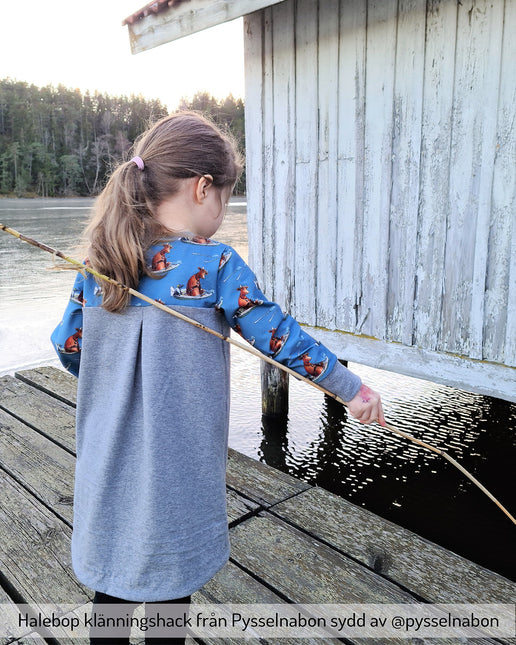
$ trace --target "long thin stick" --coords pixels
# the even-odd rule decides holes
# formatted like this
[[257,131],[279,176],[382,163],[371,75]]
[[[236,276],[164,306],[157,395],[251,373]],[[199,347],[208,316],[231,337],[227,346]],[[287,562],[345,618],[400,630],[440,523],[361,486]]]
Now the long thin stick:
[[[341,398],[316,383],[257,350],[251,345],[242,343],[228,336],[224,335],[137,291],[105,275],[98,272],[74,258],[67,256],[61,252],[24,235],[13,229],[0,223],[0,229],[9,234],[27,243],[50,253],[77,267],[77,270],[88,272],[100,280],[112,283],[125,291],[157,308],[215,336],[224,341],[254,355],[319,390],[342,404],[347,405]],[[386,423],[385,428],[430,451],[440,455],[461,471],[468,478],[483,492],[516,524],[516,520],[502,504],[459,463],[445,452],[404,432]]]

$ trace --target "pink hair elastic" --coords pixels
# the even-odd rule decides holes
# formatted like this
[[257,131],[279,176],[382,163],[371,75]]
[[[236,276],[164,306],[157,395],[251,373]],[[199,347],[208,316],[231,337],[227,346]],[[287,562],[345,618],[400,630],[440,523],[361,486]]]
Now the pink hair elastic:
[[138,156],[134,156],[130,161],[130,162],[134,162],[141,171],[143,171],[145,166],[143,160]]

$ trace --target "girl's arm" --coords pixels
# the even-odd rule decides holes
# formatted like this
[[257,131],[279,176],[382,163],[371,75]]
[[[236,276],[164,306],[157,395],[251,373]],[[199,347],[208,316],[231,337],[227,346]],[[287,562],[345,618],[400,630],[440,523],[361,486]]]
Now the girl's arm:
[[303,376],[318,383],[347,402],[352,415],[365,424],[378,420],[384,424],[380,398],[376,393],[362,383],[358,376],[339,363],[335,354],[304,331],[292,317],[283,313],[279,305],[268,300],[258,286],[255,275],[238,254],[232,248],[226,248],[222,256],[225,262],[219,270],[217,284],[217,307],[222,310],[230,326],[263,353],[286,365]]
[[62,320],[52,333],[51,340],[59,358],[62,364],[69,372],[78,377],[79,373],[82,339],[83,314],[81,300],[84,288],[84,277],[78,271],[69,302],[65,310]]

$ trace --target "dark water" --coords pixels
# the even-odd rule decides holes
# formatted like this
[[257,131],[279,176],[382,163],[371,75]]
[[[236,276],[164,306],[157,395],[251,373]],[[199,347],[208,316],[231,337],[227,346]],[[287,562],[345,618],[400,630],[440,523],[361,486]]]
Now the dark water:
[[[516,579],[515,526],[486,496],[442,457],[422,449],[376,426],[363,426],[347,417],[346,410],[314,389],[291,378],[289,419],[281,422],[261,419],[259,360],[232,348],[232,405],[229,445],[236,449],[313,484],[317,484],[509,578]],[[448,452],[485,485],[514,515],[516,511],[515,477],[516,455],[516,405],[351,363],[349,367],[381,393],[389,423]],[[47,271],[52,262],[51,256],[0,233],[0,373],[10,373],[14,368],[38,364],[57,364],[47,337],[60,319],[73,281],[73,272]],[[92,200],[0,200],[0,221],[68,252],[72,250]],[[246,209],[244,200],[234,199],[217,238],[234,246],[244,258],[247,254]]]

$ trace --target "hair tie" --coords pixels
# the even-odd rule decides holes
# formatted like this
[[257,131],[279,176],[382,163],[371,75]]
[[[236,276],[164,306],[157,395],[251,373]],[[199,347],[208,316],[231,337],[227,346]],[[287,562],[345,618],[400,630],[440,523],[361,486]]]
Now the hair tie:
[[143,160],[138,156],[134,156],[130,161],[130,162],[134,162],[141,171],[143,171],[145,166]]

